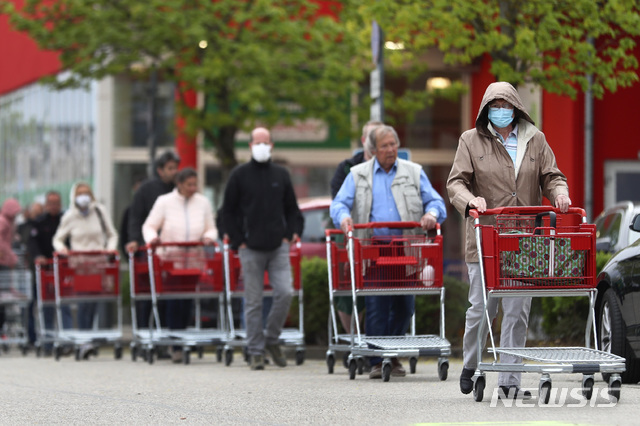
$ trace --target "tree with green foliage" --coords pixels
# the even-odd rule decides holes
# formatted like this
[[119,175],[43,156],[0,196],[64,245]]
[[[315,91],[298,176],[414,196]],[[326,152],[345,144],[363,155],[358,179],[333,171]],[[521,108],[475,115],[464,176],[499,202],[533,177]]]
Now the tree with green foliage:
[[604,1],[582,0],[559,1],[541,0],[491,0],[481,1],[459,0],[364,0],[360,10],[362,14],[376,20],[386,33],[386,39],[402,45],[405,49],[388,52],[390,62],[396,66],[420,63],[420,56],[429,49],[436,48],[443,53],[445,64],[456,66],[471,65],[487,57],[492,58],[490,71],[498,80],[510,82],[516,86],[525,83],[532,83],[551,93],[575,96],[579,90],[586,91],[589,87],[587,75],[593,76],[592,93],[599,98],[607,91],[615,92],[619,87],[627,87],[638,81],[638,61],[634,53],[640,31],[640,3],[636,0],[614,0]]
[[78,86],[108,76],[125,74],[146,79],[154,69],[163,81],[174,81],[182,92],[193,91],[207,95],[205,105],[191,109],[182,98],[178,102],[178,111],[186,120],[188,131],[193,134],[200,129],[215,148],[217,157],[228,172],[236,163],[234,146],[236,131],[251,129],[257,122],[269,127],[278,122],[288,123],[310,117],[322,119],[345,134],[350,131],[349,94],[355,81],[362,78],[358,60],[363,48],[359,45],[357,8],[352,1],[282,0],[59,0],[48,2],[25,0],[21,8],[7,1],[0,12],[8,14],[13,27],[30,35],[43,50],[59,51],[62,68],[70,72],[67,78],[50,78],[48,82],[59,88]]

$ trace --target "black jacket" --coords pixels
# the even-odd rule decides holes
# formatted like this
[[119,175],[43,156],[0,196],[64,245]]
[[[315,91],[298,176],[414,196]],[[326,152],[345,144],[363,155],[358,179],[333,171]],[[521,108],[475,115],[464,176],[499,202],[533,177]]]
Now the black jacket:
[[159,196],[171,192],[174,187],[173,183],[165,184],[158,176],[142,183],[134,195],[132,202],[129,208],[128,229],[128,241],[123,242],[137,241],[140,245],[144,245],[144,239],[142,235],[142,227],[156,200]]
[[28,251],[30,259],[33,260],[39,256],[43,256],[47,258],[52,258],[54,250],[52,242],[54,236],[60,223],[62,213],[56,216],[53,216],[48,213],[45,213],[36,218],[31,229],[28,245]]
[[222,211],[224,230],[230,237],[232,248],[236,249],[243,243],[253,250],[273,250],[281,246],[283,238],[291,239],[294,233],[301,235],[303,230],[303,218],[298,207],[295,195],[288,171],[284,168],[271,162],[259,163],[252,159],[250,162],[237,166],[232,172],[226,187]]
[[351,158],[345,160],[340,163],[337,168],[331,181],[331,194],[332,198],[335,198],[343,183],[346,177],[350,172],[351,167],[364,162],[364,152],[359,152]]

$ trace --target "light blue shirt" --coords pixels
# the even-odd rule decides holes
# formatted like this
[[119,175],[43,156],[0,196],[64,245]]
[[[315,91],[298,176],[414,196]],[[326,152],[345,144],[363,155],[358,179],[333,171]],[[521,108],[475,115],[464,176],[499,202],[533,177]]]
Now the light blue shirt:
[[509,154],[515,166],[516,163],[517,147],[518,142],[517,138],[518,132],[518,125],[516,124],[510,133],[505,141],[501,135],[497,132],[496,132],[502,143]]
[[[397,167],[397,160],[388,173],[381,167],[377,159],[374,160],[372,205],[369,222],[399,222],[401,219],[391,191],[391,185],[396,175]],[[330,214],[335,226],[339,228],[343,220],[350,215],[353,206],[355,195],[355,183],[352,173],[349,173],[331,205]],[[431,212],[437,217],[437,222],[442,223],[446,218],[446,207],[443,199],[432,186],[424,171],[420,172],[420,191],[423,204],[424,213]],[[396,235],[401,234],[402,230],[374,229],[374,235]]]

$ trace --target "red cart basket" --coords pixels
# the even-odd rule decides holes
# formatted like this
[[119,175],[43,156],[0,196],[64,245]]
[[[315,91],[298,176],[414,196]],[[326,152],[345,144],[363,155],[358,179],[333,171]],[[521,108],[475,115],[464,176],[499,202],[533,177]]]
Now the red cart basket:
[[[130,291],[131,299],[133,339],[131,343],[132,360],[136,360],[139,353],[150,364],[154,362],[157,348],[161,346],[182,346],[183,364],[190,364],[190,352],[195,349],[201,358],[205,346],[219,346],[227,340],[228,333],[224,311],[224,295],[223,258],[218,245],[205,246],[200,242],[168,242],[146,247],[129,255]],[[194,325],[184,330],[170,330],[163,326],[158,306],[159,300],[174,300],[176,299],[193,300],[195,305]],[[217,305],[217,320],[214,326],[203,327],[203,312],[202,305],[204,301],[214,301]],[[148,327],[140,327],[137,321],[137,310],[136,301],[149,301],[151,305]]]
[[[228,367],[233,361],[234,348],[242,348],[245,353],[245,359],[248,359],[246,352],[246,330],[240,325],[235,325],[232,304],[233,299],[241,299],[244,294],[244,284],[240,259],[237,251],[231,250],[228,240],[224,240],[225,276],[227,303],[227,314],[231,337],[225,346],[224,351],[225,363]],[[298,327],[283,327],[280,337],[280,343],[286,347],[295,348],[296,366],[304,363],[305,350],[304,337],[304,315],[303,292],[301,272],[301,246],[298,242],[290,246],[290,262],[292,273],[292,284],[295,296],[298,300]],[[271,296],[273,290],[269,284],[269,276],[265,271],[264,280],[264,296]]]
[[[363,357],[378,356],[383,358],[382,376],[384,382],[389,381],[391,370],[391,357],[410,357],[410,373],[415,373],[418,356],[438,356],[438,375],[441,380],[446,380],[449,366],[450,344],[445,337],[444,310],[445,291],[442,279],[443,261],[442,248],[443,238],[438,224],[434,238],[426,235],[417,222],[380,222],[354,225],[355,231],[349,231],[345,239],[342,230],[330,229],[325,230],[326,238],[329,281],[330,323],[329,329],[330,341],[326,357],[329,373],[333,372],[336,351],[350,352],[346,360],[350,379],[354,379],[357,373],[363,374]],[[356,301],[357,296],[388,295],[402,295],[426,295],[439,296],[440,302],[439,334],[435,335],[415,335],[415,315],[414,313],[410,334],[406,336],[367,336],[362,334]],[[339,334],[333,300],[334,296],[351,296],[353,304],[351,334]],[[373,230],[382,228],[402,230],[402,235],[372,236]],[[355,233],[364,236],[356,238]]]
[[[474,218],[476,238],[483,288],[484,313],[478,335],[478,367],[473,378],[474,384],[473,393],[476,401],[482,401],[486,384],[485,372],[541,372],[539,387],[539,400],[548,404],[551,393],[551,373],[583,373],[582,388],[583,395],[588,399],[592,397],[595,372],[610,373],[609,393],[618,400],[620,396],[621,374],[625,369],[625,359],[597,349],[597,341],[594,348],[590,348],[590,335],[592,326],[595,335],[594,308],[597,290],[595,276],[595,225],[586,223],[585,210],[571,207],[567,213],[561,213],[557,208],[543,207],[509,207],[490,209],[483,213],[473,209],[469,214]],[[490,322],[487,301],[492,298],[515,297],[551,297],[555,296],[588,296],[590,304],[585,333],[585,347],[543,348],[496,348],[491,327],[488,328],[491,341],[492,362],[482,362],[482,351],[487,326]],[[533,363],[498,363],[498,353],[533,361]]]
[[[116,306],[117,316],[115,327],[100,326],[100,307],[96,308],[97,313],[93,319],[93,327],[89,330],[80,330],[78,326],[68,329],[57,326],[54,341],[54,352],[56,360],[60,358],[63,346],[67,345],[75,347],[76,360],[80,360],[81,349],[82,345],[90,344],[94,346],[107,345],[113,345],[116,360],[122,357],[122,301],[120,295],[119,264],[119,254],[114,251],[71,251],[66,254],[54,254],[54,272],[56,317],[58,325],[63,324],[63,306],[85,303],[104,303]],[[47,300],[49,290],[46,285],[47,277],[45,276],[43,300]]]

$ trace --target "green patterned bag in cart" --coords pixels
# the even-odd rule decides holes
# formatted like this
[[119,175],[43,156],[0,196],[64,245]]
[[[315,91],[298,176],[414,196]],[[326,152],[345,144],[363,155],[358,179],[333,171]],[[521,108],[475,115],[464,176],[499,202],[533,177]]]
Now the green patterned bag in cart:
[[551,285],[570,285],[576,283],[576,277],[584,277],[585,257],[585,251],[571,250],[571,242],[570,238],[557,237],[549,235],[528,235],[519,237],[519,251],[501,251],[501,270],[502,278],[514,278],[527,283],[546,286]]

